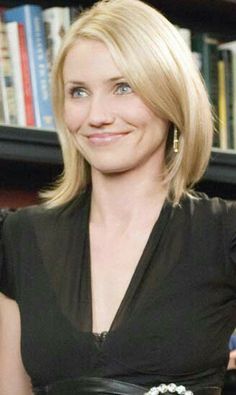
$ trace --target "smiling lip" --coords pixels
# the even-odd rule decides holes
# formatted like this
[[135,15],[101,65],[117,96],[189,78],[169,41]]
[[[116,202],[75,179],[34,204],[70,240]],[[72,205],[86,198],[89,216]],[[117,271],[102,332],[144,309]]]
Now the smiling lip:
[[121,133],[117,132],[118,133],[110,133],[106,132],[108,133],[95,133],[87,136],[89,141],[94,144],[99,145],[109,144],[113,142],[115,142],[127,135],[130,132],[125,132]]

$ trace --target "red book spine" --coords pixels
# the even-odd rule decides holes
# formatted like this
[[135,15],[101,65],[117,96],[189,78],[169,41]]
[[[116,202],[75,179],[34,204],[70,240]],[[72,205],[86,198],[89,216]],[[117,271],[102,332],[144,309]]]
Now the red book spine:
[[23,24],[19,24],[18,26],[21,61],[22,77],[23,81],[24,93],[25,106],[26,118],[26,125],[29,126],[35,126],[35,120],[33,100],[32,86],[31,82],[29,62],[29,56],[26,41],[24,26]]

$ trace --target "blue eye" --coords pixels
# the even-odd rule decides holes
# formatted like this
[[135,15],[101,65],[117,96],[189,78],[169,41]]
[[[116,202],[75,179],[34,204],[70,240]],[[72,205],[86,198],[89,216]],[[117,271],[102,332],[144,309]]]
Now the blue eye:
[[73,87],[70,89],[70,93],[71,97],[80,98],[80,97],[84,97],[88,96],[88,94],[84,88],[77,87]]
[[129,84],[127,83],[120,83],[117,85],[116,92],[117,94],[121,95],[125,94],[129,94],[133,92],[133,91]]

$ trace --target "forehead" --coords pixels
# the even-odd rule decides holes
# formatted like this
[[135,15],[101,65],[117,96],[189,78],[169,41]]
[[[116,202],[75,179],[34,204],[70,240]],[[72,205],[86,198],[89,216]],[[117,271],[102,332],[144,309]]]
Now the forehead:
[[101,74],[105,78],[110,78],[114,75],[121,75],[119,70],[113,59],[109,50],[105,44],[97,40],[79,39],[74,45],[68,52],[64,62],[63,73],[65,79],[71,78],[69,79],[78,78],[83,79],[99,77]]

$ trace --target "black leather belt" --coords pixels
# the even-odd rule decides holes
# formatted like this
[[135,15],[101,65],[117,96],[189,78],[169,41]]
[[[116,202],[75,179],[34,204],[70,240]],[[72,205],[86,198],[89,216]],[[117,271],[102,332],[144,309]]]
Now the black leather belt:
[[[89,377],[90,378],[70,379],[56,382],[52,384],[42,387],[34,388],[34,394],[45,395],[87,395],[96,393],[102,395],[143,395],[151,389],[147,388],[126,382],[109,379],[93,377]],[[192,391],[194,395],[220,395],[221,393],[220,388],[212,387],[207,387]],[[177,391],[168,391],[163,395],[178,395]]]

